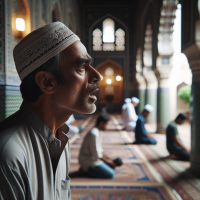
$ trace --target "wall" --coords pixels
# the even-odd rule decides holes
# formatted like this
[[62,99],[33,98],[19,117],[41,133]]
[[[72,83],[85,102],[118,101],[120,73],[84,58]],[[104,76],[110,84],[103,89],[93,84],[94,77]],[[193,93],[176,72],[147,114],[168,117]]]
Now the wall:
[[15,66],[12,55],[14,46],[22,39],[16,36],[15,19],[18,17],[25,19],[25,24],[26,28],[23,35],[26,35],[30,32],[44,25],[52,22],[52,13],[56,6],[57,18],[68,26],[71,24],[72,30],[80,36],[81,35],[80,20],[80,16],[79,5],[77,0],[69,1],[71,0],[4,0],[0,2],[0,121],[7,117],[11,114],[18,110],[21,103],[22,99],[20,92],[19,86],[21,82],[15,68]]

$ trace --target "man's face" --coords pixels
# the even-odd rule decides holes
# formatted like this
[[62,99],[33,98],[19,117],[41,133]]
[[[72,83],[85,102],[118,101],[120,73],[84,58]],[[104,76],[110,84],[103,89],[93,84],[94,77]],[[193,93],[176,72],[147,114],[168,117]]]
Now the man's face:
[[178,121],[179,126],[180,125],[181,125],[187,122],[187,119],[181,120],[180,118]]
[[132,102],[133,106],[136,107],[138,106],[138,104],[134,102]]
[[92,60],[90,56],[89,56],[85,47],[80,41],[76,41],[63,51],[64,57],[60,63],[60,68],[67,82],[63,85],[58,85],[56,92],[53,95],[53,99],[57,106],[64,109],[70,110],[74,112],[82,113],[87,114],[95,112],[96,108],[95,103],[97,99],[92,93],[97,92],[98,88],[97,82],[101,80],[101,75],[90,65]]

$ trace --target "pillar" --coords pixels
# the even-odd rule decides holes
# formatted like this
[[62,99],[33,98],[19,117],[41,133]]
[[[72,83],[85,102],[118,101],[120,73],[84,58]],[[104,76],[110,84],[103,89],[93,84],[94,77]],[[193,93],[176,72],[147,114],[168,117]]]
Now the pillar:
[[172,67],[173,57],[158,56],[157,61],[157,66],[155,70],[154,68],[154,71],[158,81],[157,100],[157,133],[165,133],[165,130],[167,126],[170,121],[170,104],[169,100],[170,96],[170,89],[169,78]]
[[195,44],[192,45],[183,51],[183,53],[187,56],[190,67],[192,71],[193,76],[192,81],[191,102],[190,116],[191,124],[191,156],[190,160],[191,164],[191,170],[195,173],[199,175],[200,175],[200,144],[199,146],[200,140],[200,21],[199,19],[196,23],[196,31]]
[[149,104],[153,106],[154,108],[153,113],[152,111],[147,119],[147,122],[150,123],[156,123],[157,113],[157,88],[158,86],[157,79],[153,71],[152,72],[152,67],[143,67],[143,71],[144,77],[146,81],[146,100],[145,104]]

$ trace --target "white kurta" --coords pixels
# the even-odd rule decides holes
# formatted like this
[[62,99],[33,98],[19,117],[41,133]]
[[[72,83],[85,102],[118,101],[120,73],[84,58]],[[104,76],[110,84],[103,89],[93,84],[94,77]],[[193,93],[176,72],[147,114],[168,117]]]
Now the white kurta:
[[94,128],[92,128],[85,137],[80,150],[79,157],[79,163],[81,167],[84,171],[88,171],[89,167],[93,167],[101,165],[104,162],[99,159],[103,157],[102,138],[102,132],[98,130],[100,129]]
[[133,131],[136,125],[136,123],[138,116],[136,114],[135,109],[132,103],[127,103],[123,105],[122,110],[122,117],[124,124],[126,130],[129,131]]

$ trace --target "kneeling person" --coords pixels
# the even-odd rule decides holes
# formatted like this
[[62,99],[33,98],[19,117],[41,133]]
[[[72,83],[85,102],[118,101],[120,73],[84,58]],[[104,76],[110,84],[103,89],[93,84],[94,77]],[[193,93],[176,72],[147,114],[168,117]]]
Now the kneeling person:
[[145,117],[146,119],[149,115],[151,111],[152,112],[153,111],[153,107],[149,104],[147,104],[144,109],[141,115],[138,116],[138,119],[136,124],[135,133],[135,137],[136,141],[133,143],[138,144],[149,144],[156,145],[157,143],[157,142],[153,137],[152,135],[147,132],[144,125],[145,125]]
[[81,167],[81,169],[80,170],[84,172],[89,174],[90,177],[97,178],[114,178],[116,174],[114,169],[116,166],[120,166],[122,163],[121,159],[117,158],[116,160],[113,160],[107,156],[103,153],[102,142],[102,132],[107,126],[109,119],[109,117],[105,115],[100,115],[97,120],[96,126],[90,130],[86,136],[85,137],[80,150],[79,159],[79,163]]
[[190,154],[188,149],[184,146],[179,137],[178,129],[177,128],[177,124],[181,125],[187,121],[188,120],[188,116],[182,113],[180,113],[176,118],[174,121],[170,122],[166,130],[166,136],[167,148],[170,154],[169,158],[174,158],[179,159],[185,161],[189,161],[190,159]]

